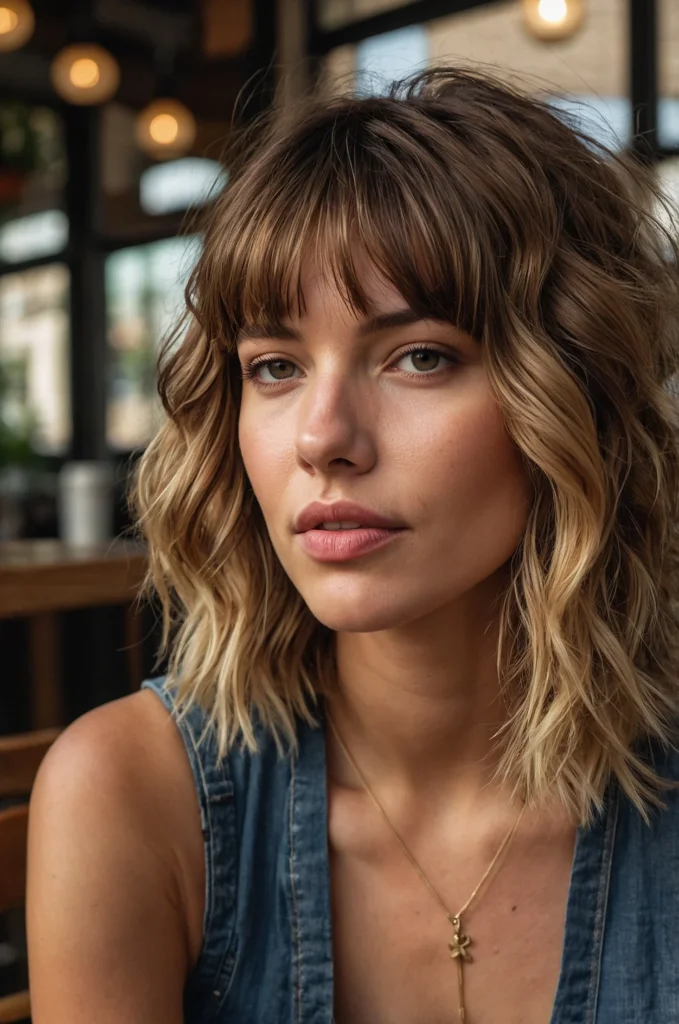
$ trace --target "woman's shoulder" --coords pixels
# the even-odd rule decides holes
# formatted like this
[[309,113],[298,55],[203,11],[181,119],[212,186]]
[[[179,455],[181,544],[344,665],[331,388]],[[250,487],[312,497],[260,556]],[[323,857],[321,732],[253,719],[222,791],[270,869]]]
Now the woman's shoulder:
[[68,726],[49,750],[39,770],[32,797],[32,814],[37,816],[39,808],[58,808],[63,827],[73,833],[96,829],[101,833],[116,833],[110,847],[118,855],[152,859],[156,870],[170,888],[185,887],[185,875],[200,870],[202,863],[202,836],[199,810],[193,778],[180,735],[163,706],[148,691],[140,691],[93,709]]
[[125,814],[140,814],[145,822],[153,823],[160,814],[168,814],[183,801],[170,799],[158,801],[158,797],[182,794],[191,780],[181,739],[167,712],[150,692],[140,691],[97,707],[77,719],[65,729],[50,749],[41,766],[35,786],[44,786],[46,778],[58,779],[60,789],[67,783],[82,800],[94,797],[94,803],[119,802],[125,807]]
[[[199,950],[202,936],[203,850],[200,816],[191,774],[180,739],[168,715],[151,694],[142,692],[121,698],[88,712],[65,729],[43,760],[32,793],[30,810],[27,917],[42,936],[49,927],[54,950],[68,933],[77,975],[97,977],[111,948],[119,950],[120,970],[133,977],[138,962],[140,988],[145,975],[187,974]],[[47,997],[58,981],[46,970],[40,970],[40,955],[34,944],[33,960]],[[181,1007],[181,983],[172,996]],[[174,1008],[163,1019],[174,1020],[177,1012]]]

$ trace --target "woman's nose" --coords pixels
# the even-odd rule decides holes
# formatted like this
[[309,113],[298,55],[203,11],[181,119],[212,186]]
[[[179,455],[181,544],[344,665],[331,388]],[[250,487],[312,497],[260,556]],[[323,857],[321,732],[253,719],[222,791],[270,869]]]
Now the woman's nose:
[[369,400],[365,394],[360,394],[340,375],[308,384],[304,397],[300,405],[296,444],[297,463],[309,472],[326,473],[337,466],[350,466],[360,473],[366,472],[375,464],[377,447],[371,424],[371,410]]

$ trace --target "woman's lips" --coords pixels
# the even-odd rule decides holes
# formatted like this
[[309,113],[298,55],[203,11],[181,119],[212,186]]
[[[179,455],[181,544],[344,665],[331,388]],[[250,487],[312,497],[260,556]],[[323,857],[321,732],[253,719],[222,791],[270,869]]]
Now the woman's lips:
[[311,557],[319,561],[338,562],[356,558],[374,551],[386,545],[405,531],[401,528],[362,527],[353,529],[339,530],[312,529],[297,535],[303,550]]

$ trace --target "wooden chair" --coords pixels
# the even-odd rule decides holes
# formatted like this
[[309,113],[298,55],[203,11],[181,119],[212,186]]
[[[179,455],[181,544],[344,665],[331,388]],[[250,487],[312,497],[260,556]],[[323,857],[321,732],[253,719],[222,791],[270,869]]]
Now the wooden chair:
[[[28,823],[28,803],[24,802],[0,811],[0,914],[22,908],[25,902],[26,874],[26,858]],[[41,761],[48,749],[59,733],[60,729],[47,729],[24,734],[0,738],[0,798],[28,798]],[[28,990],[0,998],[0,1024],[14,1024],[30,1017],[30,1000]]]

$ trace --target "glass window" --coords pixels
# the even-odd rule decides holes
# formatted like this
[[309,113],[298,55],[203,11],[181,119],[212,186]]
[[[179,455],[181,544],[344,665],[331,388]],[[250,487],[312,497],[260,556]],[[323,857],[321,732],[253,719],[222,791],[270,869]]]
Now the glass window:
[[[520,3],[494,4],[435,19],[417,27],[421,37],[409,35],[415,27],[366,40],[355,46],[344,46],[327,55],[324,80],[331,89],[358,75],[371,66],[384,78],[400,77],[425,61],[483,68],[507,76],[525,89],[554,94],[556,107],[577,113],[586,128],[603,141],[623,145],[630,137],[631,115],[628,75],[628,0],[600,0],[589,5],[585,23],[572,38],[558,43],[545,43],[531,35],[525,25]],[[676,10],[675,18],[679,21],[679,5],[673,0],[662,0]]]
[[632,126],[631,101],[624,97],[601,97],[584,95],[577,98],[567,97],[556,97],[551,100],[552,106],[558,111],[562,111],[568,115],[568,123],[575,123],[592,138],[613,149],[624,148],[632,139]]
[[55,264],[0,276],[0,373],[3,379],[2,418],[17,434],[25,432],[33,448],[44,454],[59,454],[67,450],[70,440],[69,325],[68,307],[69,275],[66,266]]
[[107,415],[107,438],[111,449],[128,451],[147,444],[160,423],[160,408],[156,393],[156,363],[159,347],[176,322],[184,307],[184,287],[199,252],[200,240],[195,237],[166,240],[116,251],[107,258],[105,272],[110,373]]
[[62,210],[49,210],[9,220],[0,227],[0,260],[9,263],[17,263],[59,253],[67,246],[69,231],[69,225],[67,215]]
[[416,70],[426,68],[428,61],[428,36],[424,26],[416,25],[369,38],[356,45],[355,54],[355,71],[360,90],[367,93],[376,93],[384,91],[392,81],[403,77]]
[[151,166],[141,174],[139,186],[141,208],[151,215],[171,213],[204,203],[215,196],[224,185],[226,180],[226,172],[222,165],[216,161],[197,157],[187,157],[165,163]]
[[660,93],[658,115],[658,133],[660,145],[667,148],[679,148],[679,5],[676,0],[659,0],[658,14],[659,18],[659,67]]

